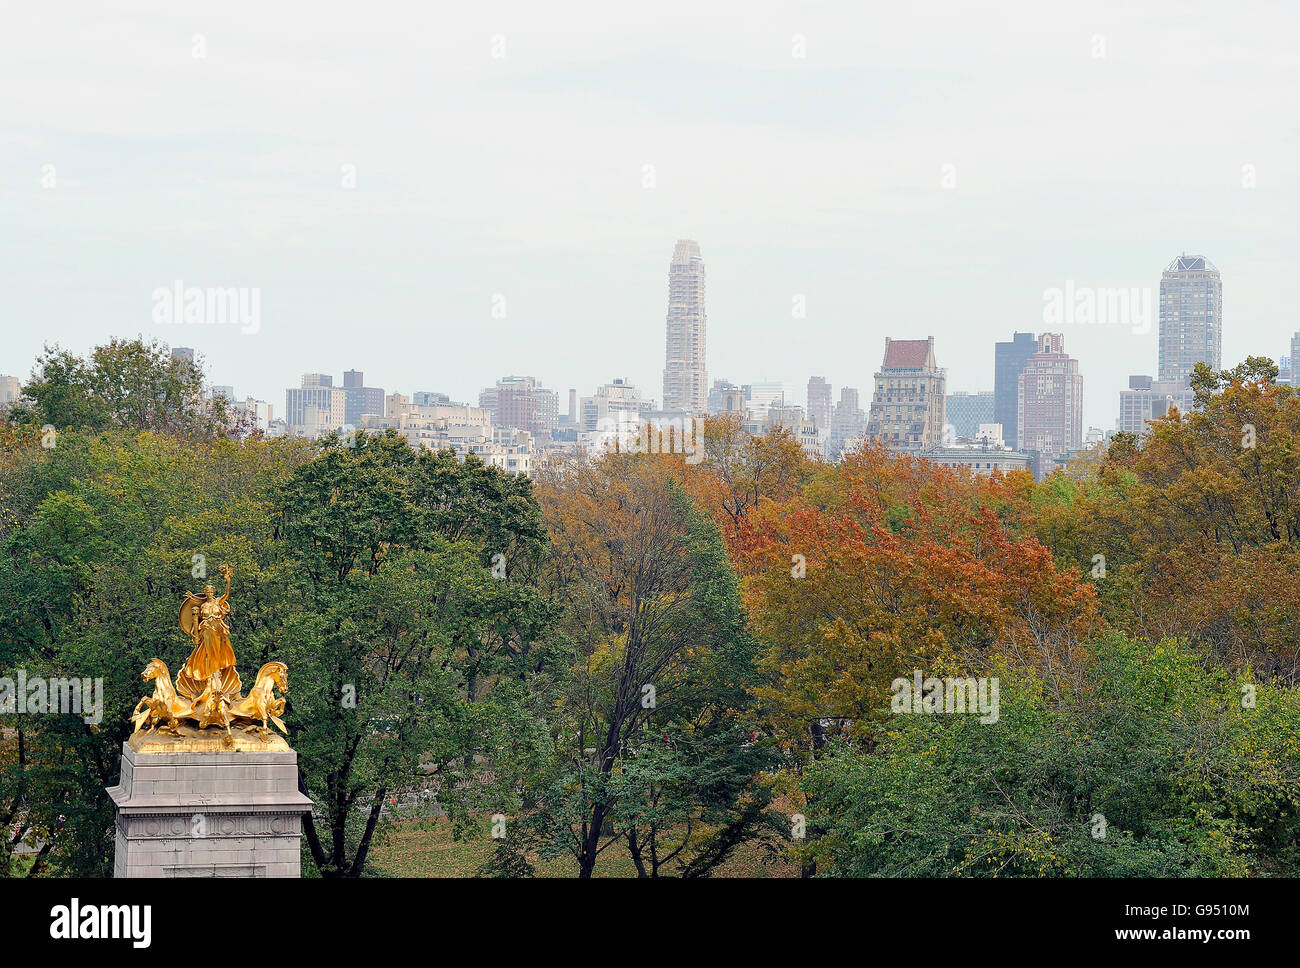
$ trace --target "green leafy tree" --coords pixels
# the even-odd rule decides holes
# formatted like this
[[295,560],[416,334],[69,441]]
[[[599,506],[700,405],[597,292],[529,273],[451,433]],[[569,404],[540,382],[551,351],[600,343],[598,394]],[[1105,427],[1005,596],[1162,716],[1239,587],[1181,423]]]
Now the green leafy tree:
[[197,363],[172,358],[167,347],[157,340],[114,340],[96,348],[85,358],[49,346],[37,360],[33,378],[22,387],[23,401],[11,408],[10,419],[16,422],[100,431],[115,428],[196,436],[212,435],[226,428],[229,416],[224,398],[203,401],[203,372]]
[[[998,662],[987,671],[1000,678],[1000,716],[993,724],[965,714],[893,715],[873,753],[845,744],[815,764],[806,779],[824,836],[813,845],[822,873],[834,876],[1228,876],[1295,871],[1296,806],[1300,806],[1300,705],[1293,691],[1232,680],[1174,640],[1151,643],[1114,634],[1093,643],[1094,653],[1080,689]],[[1243,685],[1252,686],[1252,705],[1242,704]]]
[[773,760],[770,745],[753,736],[749,690],[757,683],[756,644],[747,631],[736,585],[717,526],[693,505],[672,477],[670,459],[617,454],[569,467],[549,481],[541,496],[552,534],[552,577],[566,610],[563,625],[573,652],[552,716],[557,752],[552,782],[540,798],[535,820],[542,830],[542,854],[569,851],[578,863],[580,877],[590,877],[599,855],[615,843],[625,843],[640,874],[653,877],[669,871],[704,874],[762,828],[769,794],[755,778]]
[[317,868],[326,876],[360,876],[389,800],[429,793],[462,824],[477,810],[509,811],[517,807],[521,777],[540,769],[550,742],[543,722],[520,697],[519,687],[537,638],[545,634],[549,610],[530,586],[488,566],[496,552],[486,542],[511,550],[520,566],[543,550],[528,487],[476,461],[412,451],[404,440],[392,434],[326,441],[318,458],[297,468],[284,488],[277,515],[288,558],[281,646],[294,676],[292,733],[307,791],[315,800],[318,819],[307,823],[306,838]]

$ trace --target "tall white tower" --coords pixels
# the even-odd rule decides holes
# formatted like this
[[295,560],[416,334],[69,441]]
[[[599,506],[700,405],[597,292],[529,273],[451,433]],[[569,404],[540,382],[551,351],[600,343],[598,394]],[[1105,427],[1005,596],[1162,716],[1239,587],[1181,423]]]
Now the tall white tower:
[[665,410],[680,410],[695,414],[704,414],[707,408],[708,388],[706,366],[706,343],[707,321],[705,306],[705,268],[698,243],[692,240],[679,240],[676,244],[669,271],[669,299],[666,323],[666,360],[663,375],[663,406]]
[[1184,255],[1172,261],[1163,273],[1160,286],[1159,377],[1160,381],[1178,381],[1186,385],[1197,363],[1206,362],[1216,371],[1221,369],[1223,307],[1221,278],[1218,269],[1205,257]]

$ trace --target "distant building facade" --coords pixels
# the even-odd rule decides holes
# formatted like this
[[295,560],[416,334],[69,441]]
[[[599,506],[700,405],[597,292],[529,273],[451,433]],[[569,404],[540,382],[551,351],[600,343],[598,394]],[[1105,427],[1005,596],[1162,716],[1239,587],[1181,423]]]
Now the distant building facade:
[[1034,332],[1014,332],[1012,340],[995,343],[994,400],[994,422],[1002,424],[1005,439],[1013,443],[1017,438],[1018,398],[1019,376],[1026,362],[1039,348]]
[[823,456],[821,442],[815,423],[807,416],[800,406],[782,406],[769,407],[763,425],[757,429],[763,434],[777,427],[781,427],[788,431],[799,444],[804,455],[811,459],[819,459]]
[[961,438],[951,443],[926,450],[919,455],[926,460],[941,466],[953,468],[966,468],[977,474],[990,475],[995,470],[1005,473],[1018,470],[1032,470],[1033,459],[1031,455],[1016,450]]
[[708,414],[735,414],[743,416],[746,406],[746,396],[744,388],[724,379],[719,379],[714,381],[709,393],[707,403]]
[[342,429],[346,424],[346,393],[343,388],[333,386],[333,378],[327,374],[311,373],[303,375],[300,387],[286,389],[286,403],[284,419],[290,433],[314,437]]
[[946,418],[946,372],[937,366],[934,350],[934,337],[923,340],[896,340],[886,337],[882,367],[875,375],[875,389],[868,415],[867,438],[880,440],[893,449],[906,452],[919,452],[942,444]]
[[364,373],[355,369],[344,372],[345,408],[345,421],[348,426],[360,427],[362,415],[384,415],[385,395],[382,388],[364,386]]
[[829,431],[833,406],[832,401],[832,387],[823,376],[814,376],[809,379],[807,387],[807,414],[819,431]]
[[549,438],[557,427],[559,403],[557,392],[543,388],[532,376],[507,376],[497,381],[496,385],[481,392],[479,398],[480,407],[488,411],[494,425],[528,431],[532,434]]
[[272,404],[266,401],[258,400],[252,397],[248,397],[244,401],[232,403],[231,410],[240,412],[245,415],[252,429],[268,435],[275,419]]
[[761,424],[766,420],[769,408],[785,406],[793,403],[793,394],[791,386],[781,381],[763,381],[744,386],[746,411],[748,415],[747,419],[756,424]]
[[1184,254],[1172,261],[1163,273],[1160,285],[1159,359],[1158,373],[1161,381],[1188,383],[1197,362],[1205,362],[1216,371],[1221,370],[1222,354],[1223,296],[1220,272],[1205,256],[1189,256]]
[[866,436],[867,416],[860,406],[860,397],[858,388],[842,387],[839,400],[832,415],[830,435],[826,445],[827,459],[837,460]]
[[1194,392],[1181,381],[1161,381],[1145,375],[1135,375],[1129,377],[1129,388],[1120,392],[1119,412],[1116,423],[1116,431],[1131,433],[1141,438],[1148,430],[1147,422],[1166,416],[1172,407],[1177,407],[1180,413],[1190,412],[1194,402]]
[[946,402],[947,423],[952,429],[952,437],[976,437],[980,424],[996,423],[995,402],[994,391],[972,392],[955,392],[948,395]]
[[644,416],[656,410],[655,401],[641,398],[635,386],[621,378],[597,388],[592,396],[581,398],[578,407],[578,427],[585,432],[595,431],[601,428],[603,422],[613,421],[621,425],[626,423],[639,424]]
[[705,305],[705,268],[698,243],[692,240],[679,240],[676,244],[669,271],[669,300],[666,321],[665,367],[663,373],[663,407],[665,411],[680,411],[700,415],[706,413],[708,393],[706,361],[707,341],[707,319]]
[[1041,478],[1049,473],[1056,457],[1080,448],[1082,441],[1082,382],[1078,362],[1064,353],[1062,333],[1044,333],[1038,337],[1038,349],[1025,364],[1019,378],[1017,417],[1017,449],[1031,453],[1035,459],[1035,475]]

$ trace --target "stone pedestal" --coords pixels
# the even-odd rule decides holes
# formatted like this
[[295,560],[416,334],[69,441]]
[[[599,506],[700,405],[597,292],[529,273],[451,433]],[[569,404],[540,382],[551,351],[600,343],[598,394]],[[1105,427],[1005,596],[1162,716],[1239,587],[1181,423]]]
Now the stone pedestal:
[[182,727],[180,737],[136,733],[123,747],[120,784],[107,790],[117,807],[117,820],[114,877],[300,877],[301,817],[311,809],[311,800],[298,791],[297,755],[281,737],[237,734],[233,744],[224,744],[222,732]]

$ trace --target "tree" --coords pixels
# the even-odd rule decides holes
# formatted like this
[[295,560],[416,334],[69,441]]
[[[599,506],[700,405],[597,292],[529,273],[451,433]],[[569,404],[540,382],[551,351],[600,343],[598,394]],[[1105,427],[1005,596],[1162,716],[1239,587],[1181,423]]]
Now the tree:
[[1294,683],[1300,673],[1300,508],[1300,403],[1292,388],[1275,384],[1276,367],[1266,359],[1253,357],[1237,367],[1217,373],[1200,364],[1193,377],[1197,408],[1153,421],[1138,453],[1116,445],[1095,481],[1082,489],[1068,517],[1075,529],[1071,542],[1076,551],[1105,555],[1106,577],[1095,583],[1111,622],[1152,638],[1187,635],[1221,660]]
[[843,731],[865,741],[891,680],[948,655],[976,663],[996,649],[1015,655],[1027,664],[1048,666],[1072,660],[1079,641],[1098,626],[1094,596],[1076,573],[1058,571],[1048,550],[1033,538],[1017,536],[1006,528],[974,484],[960,497],[961,482],[951,471],[870,450],[848,457],[834,473],[838,480],[820,480],[815,494],[774,508],[757,530],[766,566],[748,581],[747,595],[757,632],[769,644],[762,663],[774,680],[760,691],[765,713],[788,750],[816,754],[829,734]]
[[837,743],[805,777],[815,822],[827,832],[811,846],[824,873],[834,876],[1081,877],[1088,876],[1234,876],[1296,872],[1296,807],[1300,805],[1300,769],[1295,751],[1300,709],[1295,692],[1253,684],[1255,704],[1243,706],[1241,682],[1203,664],[1192,650],[1175,641],[1148,642],[1113,634],[1091,642],[1083,678],[1076,684],[998,660],[987,670],[1000,678],[1000,713],[996,723],[961,714],[891,715],[873,752]]
[[90,678],[103,681],[103,720],[92,724],[77,714],[0,717],[14,732],[13,756],[0,778],[0,814],[44,847],[30,873],[51,869],[66,874],[106,877],[111,870],[114,812],[108,797],[87,794],[116,783],[122,745],[130,729],[126,715],[141,694],[140,671],[155,656],[175,665],[189,650],[188,640],[176,624],[177,604],[207,560],[233,562],[240,576],[236,637],[239,659],[254,668],[259,649],[273,642],[272,611],[263,576],[276,565],[266,497],[302,453],[298,441],[239,444],[231,441],[182,441],[172,437],[112,431],[90,437],[77,432],[60,434],[53,450],[40,447],[39,438],[15,437],[0,457],[0,667],[26,670],[29,676]]
[[787,428],[778,426],[761,435],[754,435],[744,429],[738,416],[731,415],[706,418],[703,429],[705,466],[721,485],[709,489],[732,535],[740,534],[748,514],[764,499],[779,500],[790,496],[807,470],[807,463],[798,442]]
[[671,473],[676,464],[670,457],[609,454],[593,462],[575,463],[550,476],[539,494],[552,536],[550,573],[557,599],[566,607],[562,625],[572,649],[571,669],[563,682],[553,718],[557,759],[536,819],[549,851],[570,850],[583,877],[591,877],[598,856],[614,843],[625,842],[641,874],[657,877],[670,863],[683,872],[704,873],[755,832],[763,817],[767,795],[753,780],[770,755],[764,743],[751,743],[747,691],[755,682],[755,644],[746,631],[735,582],[716,526],[693,506]]
[[[177,666],[189,643],[176,624],[176,605],[207,569],[226,561],[236,568],[232,639],[245,680],[266,660],[287,660],[293,685],[285,717],[326,834],[307,824],[312,856],[324,874],[357,875],[382,828],[384,797],[429,788],[460,825],[482,804],[498,809],[516,802],[531,775],[541,773],[550,744],[546,723],[526,682],[552,613],[530,585],[510,574],[494,578],[487,547],[439,532],[437,494],[486,494],[455,518],[467,534],[496,535],[512,550],[512,566],[525,576],[544,542],[528,483],[469,462],[413,452],[397,437],[363,438],[349,449],[338,442],[199,440],[114,430],[99,435],[61,434],[53,451],[20,434],[0,454],[0,664],[35,675],[100,677],[104,683],[104,719],[91,725],[78,716],[3,716],[3,725],[16,730],[13,744],[0,744],[0,816],[12,820],[0,865],[20,835],[46,845],[35,869],[106,877],[112,859],[113,808],[107,797],[85,794],[116,783],[121,746],[131,728],[125,715],[141,694],[140,672],[153,656]],[[355,702],[344,702],[343,684],[353,686]],[[480,678],[472,698],[466,683],[472,674]]]
[[224,429],[228,417],[225,398],[203,401],[203,372],[195,362],[173,358],[164,343],[140,340],[115,340],[95,348],[87,359],[48,346],[37,361],[35,374],[22,389],[24,401],[11,408],[10,419],[16,422],[100,431],[111,428],[179,434],[185,436],[209,436]]
[[506,476],[475,461],[457,462],[444,455],[412,452],[404,440],[392,434],[325,440],[318,458],[297,468],[283,489],[278,513],[287,555],[283,649],[296,681],[291,729],[307,791],[313,797],[324,826],[324,837],[311,819],[305,834],[316,867],[326,876],[358,876],[363,870],[388,797],[431,789],[444,809],[463,824],[474,810],[513,808],[529,773],[540,769],[549,741],[545,725],[511,683],[524,676],[536,639],[544,635],[550,612],[532,588],[485,564],[494,550],[481,542],[490,536],[523,560],[542,551],[527,483],[492,479]]

